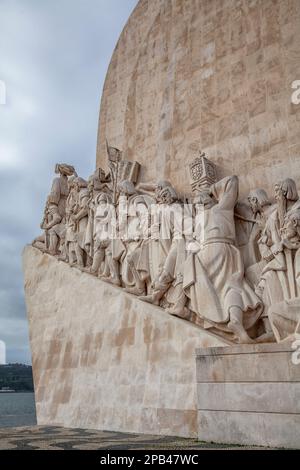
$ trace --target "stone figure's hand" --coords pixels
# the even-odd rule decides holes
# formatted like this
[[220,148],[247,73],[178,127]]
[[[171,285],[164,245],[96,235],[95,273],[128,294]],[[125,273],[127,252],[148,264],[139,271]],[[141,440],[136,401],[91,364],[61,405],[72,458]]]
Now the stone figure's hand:
[[281,241],[275,244],[271,247],[271,252],[272,250],[273,255],[276,255],[283,251],[283,245]]

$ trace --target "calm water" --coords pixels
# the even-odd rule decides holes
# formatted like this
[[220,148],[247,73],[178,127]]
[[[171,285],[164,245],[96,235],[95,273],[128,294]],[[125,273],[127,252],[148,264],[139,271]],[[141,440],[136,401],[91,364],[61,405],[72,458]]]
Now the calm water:
[[36,415],[35,406],[34,393],[0,393],[0,427],[5,427],[9,426],[13,427],[18,426],[27,426],[36,424]]

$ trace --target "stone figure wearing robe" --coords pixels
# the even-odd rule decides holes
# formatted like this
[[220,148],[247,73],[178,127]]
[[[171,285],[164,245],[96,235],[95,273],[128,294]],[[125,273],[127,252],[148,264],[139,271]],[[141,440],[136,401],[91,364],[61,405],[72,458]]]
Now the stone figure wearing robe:
[[57,205],[50,202],[48,197],[43,222],[41,223],[41,227],[44,231],[44,235],[37,238],[33,241],[33,246],[34,246],[54,256],[61,254],[62,246],[64,245],[65,231],[65,224],[58,210]]
[[112,262],[113,269],[112,272],[112,276],[106,279],[107,281],[117,285],[122,285],[122,281],[125,287],[131,287],[134,283],[126,258],[126,255],[133,251],[136,246],[136,242],[129,232],[128,228],[129,226],[129,221],[128,206],[130,205],[132,198],[137,194],[133,183],[127,179],[118,183],[117,190],[119,203],[118,224],[116,236],[111,240]]
[[212,186],[209,192],[204,192],[201,210],[197,218],[197,224],[195,228],[194,241],[189,243],[188,249],[191,253],[185,261],[183,286],[186,294],[189,299],[189,308],[205,320],[205,328],[213,326],[221,330],[233,332],[238,342],[253,342],[247,332],[258,320],[263,310],[262,303],[247,282],[244,276],[244,267],[241,254],[236,246],[234,216],[234,209],[238,196],[238,179],[234,176],[225,178]]
[[258,188],[257,189],[251,190],[247,198],[247,203],[237,203],[235,210],[235,216],[236,238],[237,244],[242,254],[246,271],[251,266],[259,263],[261,259],[261,255],[259,250],[258,241],[265,226],[268,217],[274,209],[264,189]]
[[286,249],[282,244],[282,237],[281,232],[286,216],[300,208],[300,203],[295,182],[289,178],[281,182],[275,184],[275,188],[276,209],[272,212],[267,221],[261,237],[259,241],[259,246],[262,257],[266,262],[261,274],[261,278],[257,290],[266,306],[291,298],[293,286],[291,280],[292,279],[291,268],[292,263],[290,250]]
[[89,192],[87,188],[87,181],[82,178],[77,177],[74,182],[77,193],[76,203],[73,214],[71,217],[72,221],[75,223],[76,237],[75,246],[75,250],[77,261],[77,265],[80,267],[84,267],[88,260],[88,254],[85,250],[85,240],[86,232],[88,221],[88,210]]
[[282,244],[286,250],[290,250],[292,263],[289,267],[290,273],[293,277],[290,276],[290,282],[293,282],[292,294],[289,299],[285,299],[278,302],[273,302],[268,309],[268,317],[277,342],[283,341],[292,337],[297,333],[300,333],[300,209],[292,211],[285,216],[284,224],[281,231],[282,239]]
[[[115,209],[112,203],[112,198],[110,194],[100,192],[95,199],[94,223],[93,258],[92,265],[89,269],[90,273],[106,280],[112,275],[114,267],[112,263],[111,242],[114,236],[114,225],[116,224],[115,217]],[[104,266],[104,269],[100,269]]]
[[53,181],[51,190],[49,196],[49,202],[58,206],[58,211],[62,218],[66,217],[65,216],[65,210],[66,202],[69,192],[68,181],[68,177],[73,175],[77,176],[75,170],[71,165],[63,164],[57,164],[55,168],[55,173],[60,174]]
[[88,186],[87,186],[89,194],[88,207],[88,222],[85,235],[85,239],[84,244],[85,250],[90,258],[93,258],[94,250],[95,223],[96,198],[100,193],[111,194],[110,183],[110,177],[105,175],[105,173],[100,167],[88,178]]
[[76,224],[73,218],[75,212],[75,208],[77,205],[77,201],[78,193],[75,182],[76,176],[72,175],[69,179],[68,184],[69,188],[69,192],[66,203],[66,226],[65,247],[68,261],[70,265],[75,265],[77,259],[75,250],[76,242]]
[[145,293],[146,286],[145,285],[146,279],[143,275],[143,270],[144,262],[143,258],[144,254],[143,245],[144,241],[148,239],[149,233],[149,221],[151,206],[154,201],[150,196],[138,192],[131,181],[123,180],[118,184],[119,198],[119,213],[118,236],[112,243],[113,248],[112,251],[113,260],[119,260],[121,281],[127,292],[140,295]]
[[150,236],[148,240],[143,243],[142,250],[144,258],[144,269],[151,283],[151,288],[147,295],[139,297],[143,300],[154,304],[159,305],[163,296],[170,286],[175,277],[175,269],[177,253],[177,239],[179,238],[176,234],[177,228],[182,238],[181,226],[182,218],[182,207],[178,201],[178,197],[175,190],[169,182],[165,181],[159,181],[155,188],[155,204],[151,213],[151,221]]
[[43,231],[43,233],[35,238],[32,243],[33,246],[44,252],[47,252],[49,248],[49,235],[47,230],[47,226],[50,221],[49,202],[49,198],[47,198],[44,210],[43,219],[41,223],[40,222],[40,227]]

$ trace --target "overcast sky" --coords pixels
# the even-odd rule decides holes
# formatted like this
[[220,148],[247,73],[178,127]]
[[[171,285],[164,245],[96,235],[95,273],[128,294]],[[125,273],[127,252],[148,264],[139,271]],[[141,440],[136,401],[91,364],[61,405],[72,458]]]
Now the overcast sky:
[[39,225],[42,217],[44,204],[54,173],[55,162],[68,162],[75,166],[79,174],[85,177],[91,174],[95,166],[97,128],[101,92],[107,68],[117,40],[137,0],[0,0],[0,80],[6,84],[6,104],[0,106],[0,339],[7,343],[7,362],[31,362],[21,267],[21,254],[23,246],[39,234]]

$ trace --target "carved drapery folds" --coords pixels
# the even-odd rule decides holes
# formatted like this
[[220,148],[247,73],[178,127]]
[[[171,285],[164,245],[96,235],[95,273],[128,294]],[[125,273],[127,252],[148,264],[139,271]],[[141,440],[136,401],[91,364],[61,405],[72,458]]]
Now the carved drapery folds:
[[181,199],[170,182],[162,180],[155,183],[138,182],[140,164],[122,159],[122,151],[107,145],[109,173],[99,168],[86,180],[78,176],[71,165],[57,164],[55,170],[59,175],[53,182],[51,191],[47,198],[41,227],[44,233],[33,241],[33,246],[91,274],[120,287],[144,301],[162,307],[170,314],[183,318],[233,342],[246,343],[286,340],[300,331],[300,201],[295,183],[291,178],[274,183],[274,195],[267,195],[263,188],[254,188],[245,200],[238,201],[239,180],[237,176],[229,176],[218,181],[215,165],[201,152],[190,164],[191,199]]

